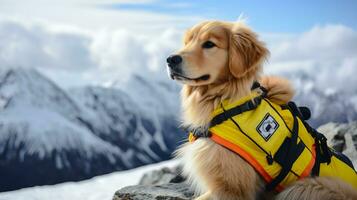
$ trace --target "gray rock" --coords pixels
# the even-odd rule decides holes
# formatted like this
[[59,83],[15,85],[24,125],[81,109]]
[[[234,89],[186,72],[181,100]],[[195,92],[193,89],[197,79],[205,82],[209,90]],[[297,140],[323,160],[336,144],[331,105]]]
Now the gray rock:
[[165,167],[161,169],[152,171],[144,174],[139,183],[139,185],[155,185],[169,183],[179,183],[184,181],[186,179],[182,176],[181,175],[182,168],[181,166],[177,166],[172,168]]
[[356,168],[357,164],[357,121],[353,121],[355,122],[345,123],[328,123],[319,127],[318,130],[319,132],[323,133],[326,137],[328,141],[329,146],[333,147],[335,150],[343,153],[350,158]]
[[125,187],[116,192],[112,200],[188,200],[193,198],[193,193],[190,189],[188,185],[184,183],[167,183],[169,184],[157,185],[145,185],[131,186]]

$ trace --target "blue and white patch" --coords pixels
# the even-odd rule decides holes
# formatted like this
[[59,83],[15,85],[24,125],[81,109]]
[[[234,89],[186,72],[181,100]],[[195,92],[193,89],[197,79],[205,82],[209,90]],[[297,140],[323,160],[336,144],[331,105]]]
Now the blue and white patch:
[[263,119],[259,124],[256,129],[257,129],[258,133],[267,141],[276,131],[278,129],[279,125],[275,119],[268,113],[267,113]]

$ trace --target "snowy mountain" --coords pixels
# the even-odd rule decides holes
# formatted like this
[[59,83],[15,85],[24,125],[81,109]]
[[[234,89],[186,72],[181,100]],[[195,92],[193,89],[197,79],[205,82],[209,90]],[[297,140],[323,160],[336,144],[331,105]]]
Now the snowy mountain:
[[[123,162],[127,169],[143,164],[160,161],[164,158],[166,159],[170,157],[171,153],[177,145],[178,140],[184,136],[178,128],[178,120],[175,112],[167,112],[158,114],[155,109],[162,103],[152,101],[150,105],[147,103],[143,104],[139,104],[126,93],[119,89],[96,87],[87,87],[69,90],[71,94],[87,113],[80,119],[93,133],[107,142],[123,150],[132,155]],[[148,100],[156,96],[147,95],[139,98]]]
[[[149,105],[137,105],[126,92],[119,89],[113,89],[97,87],[86,87],[65,91],[33,69],[15,68],[17,69],[0,69],[0,191],[11,190],[36,185],[51,184],[73,180],[82,180],[100,174],[108,173],[117,170],[127,169],[141,165],[168,159],[183,135],[177,127],[177,120],[174,111],[160,114],[154,113],[141,114],[145,111],[141,108]],[[149,99],[150,95],[144,98]]]
[[[320,81],[315,73],[308,73],[300,70],[298,71],[291,71],[284,74],[283,75],[292,81],[296,90],[296,94],[294,100],[298,105],[307,106],[310,108],[312,115],[309,123],[315,127],[317,127],[323,124],[330,122],[342,123],[343,122],[350,122],[357,119],[357,85],[343,84],[336,84],[326,83],[326,80]],[[331,87],[332,84],[335,87]]]

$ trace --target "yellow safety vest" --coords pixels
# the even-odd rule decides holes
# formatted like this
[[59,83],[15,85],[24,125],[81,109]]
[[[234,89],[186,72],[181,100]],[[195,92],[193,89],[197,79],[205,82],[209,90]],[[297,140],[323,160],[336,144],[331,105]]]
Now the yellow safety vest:
[[206,133],[201,131],[195,132],[191,132],[189,136],[189,141],[192,142],[201,137],[208,137],[215,142],[236,153],[248,162],[263,178],[267,184],[266,189],[280,191],[290,184],[302,178],[313,175],[322,176],[331,176],[339,178],[350,184],[357,189],[357,175],[350,160],[345,156],[332,150],[326,146],[326,138],[320,133],[313,129],[293,110],[292,106],[285,105],[283,106],[275,104],[257,92],[253,92],[252,95],[243,98],[233,103],[223,102],[220,108],[217,108],[212,114],[212,120],[209,128]]

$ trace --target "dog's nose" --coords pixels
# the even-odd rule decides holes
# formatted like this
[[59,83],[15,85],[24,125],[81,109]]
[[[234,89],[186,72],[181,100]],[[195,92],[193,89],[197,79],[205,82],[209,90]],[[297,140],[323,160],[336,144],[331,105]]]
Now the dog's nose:
[[172,55],[168,57],[167,60],[168,66],[171,68],[177,67],[178,65],[182,63],[182,57],[179,55]]

